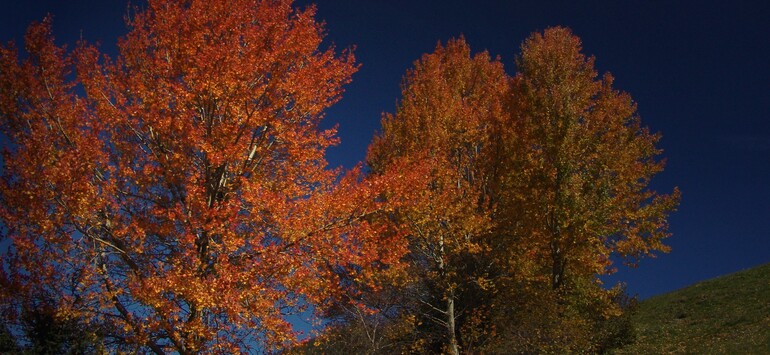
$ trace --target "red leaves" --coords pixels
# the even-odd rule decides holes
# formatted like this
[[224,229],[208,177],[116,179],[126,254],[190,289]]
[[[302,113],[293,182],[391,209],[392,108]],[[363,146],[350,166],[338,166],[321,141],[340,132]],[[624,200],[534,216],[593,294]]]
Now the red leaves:
[[[581,54],[580,41],[565,29],[550,29],[525,41],[518,62],[521,72],[511,80],[498,60],[485,53],[473,55],[464,40],[453,40],[424,56],[407,75],[397,113],[383,117],[383,132],[369,148],[370,176],[357,168],[343,176],[326,168],[325,149],[337,142],[335,129],[323,131],[317,127],[325,109],[337,101],[357,67],[352,52],[321,48],[324,28],[314,20],[315,9],[295,10],[289,0],[179,1],[153,0],[129,21],[130,32],[119,42],[120,56],[111,60],[83,42],[72,53],[54,44],[49,20],[31,26],[26,39],[27,59],[20,63],[15,47],[0,47],[0,127],[10,143],[4,155],[3,188],[0,192],[0,221],[12,244],[0,268],[0,303],[11,316],[22,306],[44,298],[85,331],[96,330],[113,340],[116,352],[143,346],[155,352],[227,352],[281,349],[297,341],[287,316],[312,307],[321,315],[340,305],[367,306],[362,314],[374,317],[373,309],[393,301],[403,285],[419,296],[402,306],[429,310],[426,319],[407,314],[401,334],[425,319],[454,330],[456,298],[470,299],[473,308],[505,287],[513,294],[531,286],[536,297],[548,283],[556,290],[569,281],[579,284],[609,270],[612,254],[633,258],[666,250],[667,216],[677,205],[678,193],[662,196],[646,188],[651,178],[664,168],[655,145],[659,137],[642,128],[629,95],[613,90],[611,75],[597,81],[592,59]],[[474,308],[469,323],[473,330],[487,318],[487,309]],[[588,297],[605,297],[591,288]],[[363,302],[370,295],[378,304]]]
[[[382,271],[379,263],[397,261],[386,249],[383,222],[384,204],[376,201],[378,185],[354,176],[333,188],[336,172],[326,170],[325,149],[336,142],[334,130],[320,131],[317,126],[324,109],[336,102],[357,66],[351,53],[337,54],[334,48],[320,49],[324,28],[314,20],[314,9],[294,10],[290,1],[236,1],[152,1],[131,19],[129,33],[120,43],[120,55],[114,60],[103,58],[95,48],[82,43],[71,55],[52,43],[49,21],[31,27],[27,39],[28,60],[19,66],[14,48],[2,48],[0,55],[0,106],[3,130],[12,140],[12,151],[5,159],[2,220],[13,236],[14,252],[4,264],[16,273],[2,282],[31,288],[25,295],[32,297],[34,288],[54,290],[64,296],[59,300],[91,300],[72,311],[90,326],[100,326],[126,342],[146,346],[154,351],[244,350],[245,343],[261,342],[265,350],[290,344],[295,336],[284,315],[303,301],[320,307],[361,285],[341,280]],[[3,292],[3,300],[23,296]]]

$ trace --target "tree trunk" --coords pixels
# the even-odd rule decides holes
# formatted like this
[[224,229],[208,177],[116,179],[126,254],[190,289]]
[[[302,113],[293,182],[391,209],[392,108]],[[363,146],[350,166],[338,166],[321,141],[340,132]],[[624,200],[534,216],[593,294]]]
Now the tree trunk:
[[[459,348],[456,336],[455,320],[454,290],[450,284],[445,294],[446,298],[446,311],[444,312],[447,318],[446,323],[450,354],[459,355]],[[448,282],[446,278],[447,273],[444,261],[444,238],[442,234],[439,239],[440,252],[439,265],[440,272],[443,278]]]
[[449,338],[449,349],[451,354],[455,355],[459,355],[459,348],[456,336],[455,323],[454,290],[450,290],[447,296],[447,307],[446,311],[447,319],[447,327]]

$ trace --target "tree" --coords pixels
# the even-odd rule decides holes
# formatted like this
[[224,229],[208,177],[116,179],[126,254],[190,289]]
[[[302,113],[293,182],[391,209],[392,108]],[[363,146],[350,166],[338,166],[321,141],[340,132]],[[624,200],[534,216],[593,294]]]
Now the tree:
[[[676,207],[679,199],[678,189],[668,196],[649,189],[650,180],[664,168],[664,161],[657,158],[661,151],[656,146],[660,137],[642,126],[631,97],[613,88],[613,77],[608,73],[598,80],[593,57],[583,56],[580,40],[565,28],[555,27],[532,35],[521,45],[521,54],[517,59],[518,72],[512,81],[508,108],[511,118],[502,135],[506,150],[501,157],[507,170],[499,176],[497,187],[499,196],[498,233],[507,236],[505,241],[510,247],[498,248],[510,254],[500,263],[510,270],[517,270],[510,289],[526,290],[531,288],[550,304],[536,319],[535,328],[547,323],[548,334],[538,344],[557,344],[562,338],[565,348],[554,348],[558,352],[596,347],[596,343],[591,338],[597,321],[619,315],[618,289],[604,290],[597,276],[613,272],[613,258],[620,258],[632,264],[644,257],[669,250],[662,241],[669,236],[667,217]],[[503,317],[516,313],[508,310]]]
[[430,351],[445,351],[455,354],[460,352],[463,324],[472,318],[471,305],[460,301],[474,299],[465,295],[480,287],[486,287],[485,264],[486,245],[484,239],[493,227],[488,190],[490,179],[490,160],[494,151],[490,138],[490,130],[495,120],[502,116],[502,100],[507,89],[507,77],[499,60],[494,60],[485,52],[473,56],[464,39],[449,40],[445,47],[439,44],[434,52],[423,56],[407,74],[404,80],[401,100],[394,115],[386,114],[382,121],[382,133],[374,139],[369,151],[368,161],[374,173],[378,174],[391,164],[404,161],[429,167],[430,172],[418,185],[408,204],[397,210],[398,221],[411,231],[408,259],[411,264],[410,273],[414,278],[403,290],[407,295],[402,304],[411,305],[409,309],[422,329],[423,340]]
[[[105,337],[100,336],[101,329],[84,323],[81,319],[63,316],[57,313],[55,295],[37,295],[32,299],[27,299],[16,308],[19,312],[18,317],[13,318],[18,324],[9,324],[10,317],[3,317],[0,332],[0,350],[4,353],[39,354],[69,354],[102,353],[106,352],[102,342],[110,340]],[[16,332],[11,333],[10,328]]]
[[[509,79],[499,62],[482,53],[473,57],[463,39],[450,41],[424,57],[406,74],[397,113],[383,117],[383,129],[370,146],[368,161],[375,175],[385,167],[406,162],[431,169],[425,180],[396,211],[396,221],[410,231],[410,280],[398,285],[402,317],[390,321],[397,327],[412,319],[417,350],[426,351],[539,352],[602,351],[629,336],[622,315],[627,303],[622,286],[605,289],[597,276],[612,273],[614,258],[635,264],[640,258],[668,250],[663,241],[668,235],[667,216],[678,205],[678,190],[667,196],[648,189],[652,177],[664,168],[656,145],[660,137],[643,128],[630,95],[615,90],[609,73],[597,80],[593,59],[581,54],[580,40],[566,28],[550,28],[527,39],[517,60],[518,74]],[[354,327],[367,327],[364,319]]]
[[543,34],[534,34],[523,43],[521,56],[517,60],[519,72],[513,81],[509,110],[513,116],[514,131],[511,135],[511,152],[507,156],[521,169],[512,187],[527,194],[512,195],[507,199],[519,214],[527,216],[523,233],[540,239],[547,245],[532,244],[546,251],[541,255],[548,260],[552,289],[564,286],[569,269],[576,274],[605,274],[611,271],[611,254],[615,253],[632,261],[659,251],[669,251],[662,241],[668,236],[667,216],[678,204],[678,189],[668,196],[648,189],[652,177],[663,169],[665,162],[657,158],[661,151],[655,146],[661,137],[642,127],[631,96],[613,89],[613,77],[607,73],[598,81],[593,58],[586,58],[581,52],[580,40],[566,28],[548,28]]
[[324,28],[314,20],[314,7],[295,11],[290,1],[237,0],[233,1],[152,0],[128,22],[130,31],[119,43],[120,54],[114,59],[101,55],[96,47],[81,42],[72,53],[54,44],[49,19],[31,26],[26,37],[26,59],[20,60],[13,44],[0,48],[0,128],[9,141],[5,151],[0,209],[3,237],[10,240],[0,270],[0,299],[7,317],[18,317],[20,304],[38,294],[55,295],[55,318],[84,320],[84,326],[102,326],[112,350],[192,353],[202,351],[231,352],[280,349],[295,342],[297,334],[286,317],[312,307],[320,312],[336,299],[355,290],[369,273],[395,271],[403,243],[376,215],[387,212],[377,196],[387,180],[365,179],[354,171],[337,183],[338,171],[326,169],[324,150],[336,142],[334,129],[322,131],[317,127],[325,109],[337,101],[356,67],[352,53],[320,48]]

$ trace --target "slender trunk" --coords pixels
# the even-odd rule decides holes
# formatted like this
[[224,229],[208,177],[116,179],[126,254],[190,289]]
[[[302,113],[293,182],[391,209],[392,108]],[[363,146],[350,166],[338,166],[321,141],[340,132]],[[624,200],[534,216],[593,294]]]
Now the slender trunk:
[[552,273],[552,287],[554,290],[558,289],[562,286],[563,282],[565,262],[562,251],[561,247],[558,242],[555,240],[551,242]]
[[[450,354],[459,355],[459,348],[456,336],[455,321],[454,289],[450,286],[446,294],[446,309],[445,314],[447,318],[446,323]],[[442,234],[439,241],[440,248],[439,269],[442,276],[446,279],[446,267],[444,261],[444,238]]]
[[562,209],[565,204],[562,186],[565,183],[566,175],[563,167],[557,167],[557,172],[555,190],[555,206],[551,212],[551,217],[550,228],[552,236],[550,245],[551,249],[552,267],[552,288],[555,290],[559,289],[564,283],[565,259],[562,243],[561,218],[561,213]]
[[447,296],[447,310],[446,308],[447,316],[447,327],[449,338],[449,349],[451,354],[455,355],[459,355],[459,348],[456,336],[455,326],[454,295],[454,291],[450,290]]

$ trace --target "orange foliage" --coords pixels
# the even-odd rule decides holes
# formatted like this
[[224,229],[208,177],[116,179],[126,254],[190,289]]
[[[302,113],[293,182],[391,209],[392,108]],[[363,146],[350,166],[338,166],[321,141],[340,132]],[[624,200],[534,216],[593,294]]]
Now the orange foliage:
[[378,196],[390,180],[366,179],[354,170],[335,185],[339,172],[325,168],[324,149],[336,143],[335,131],[317,129],[324,110],[337,101],[357,67],[351,53],[320,48],[324,28],[314,20],[314,7],[296,11],[289,0],[194,1],[155,0],[129,21],[130,32],[119,42],[120,56],[111,60],[83,42],[71,54],[54,44],[49,20],[31,26],[26,39],[27,58],[21,62],[13,45],[0,48],[0,110],[2,129],[11,141],[4,158],[0,216],[11,242],[0,277],[2,303],[11,308],[42,293],[56,296],[58,316],[101,328],[116,349],[130,349],[136,344],[157,353],[210,351],[229,352],[278,349],[294,343],[297,335],[286,317],[313,305],[319,311],[338,297],[353,292],[370,273],[394,271],[405,248],[398,232],[375,216],[389,212]]
[[[49,19],[31,26],[25,39],[26,58],[22,60],[12,44],[0,48],[0,128],[10,143],[3,156],[0,226],[10,245],[0,268],[0,310],[4,319],[13,319],[40,299],[53,302],[54,318],[98,331],[112,351],[140,348],[157,353],[277,351],[295,344],[298,336],[287,317],[313,307],[319,315],[333,315],[344,307],[361,323],[371,350],[385,349],[387,340],[414,351],[497,351],[517,344],[531,350],[567,351],[597,346],[591,335],[597,320],[617,315],[620,289],[604,290],[596,276],[612,272],[612,256],[619,256],[630,262],[666,249],[667,216],[678,205],[678,190],[667,196],[648,189],[651,178],[663,169],[657,136],[642,126],[630,95],[614,90],[612,75],[597,78],[593,59],[582,54],[579,39],[565,28],[551,28],[524,41],[516,77],[508,77],[499,61],[484,53],[473,55],[463,39],[451,41],[419,59],[405,77],[397,112],[383,116],[383,130],[369,148],[370,177],[357,168],[343,175],[326,167],[325,150],[337,142],[334,129],[318,129],[324,110],[337,101],[357,67],[352,53],[320,48],[324,29],[314,20],[315,8],[295,10],[289,0],[153,0],[129,22],[130,31],[119,43],[120,55],[111,59],[84,42],[71,52],[54,44]],[[390,315],[398,319],[377,337],[367,329],[367,319],[385,322]]]
[[507,137],[506,165],[517,168],[509,171],[502,182],[506,213],[521,216],[522,223],[509,226],[511,234],[517,235],[532,255],[543,259],[542,264],[550,268],[552,287],[557,288],[563,284],[564,272],[588,276],[613,272],[611,255],[616,254],[632,262],[637,258],[669,249],[662,242],[668,235],[667,216],[678,204],[678,190],[671,195],[662,195],[648,189],[651,178],[663,169],[664,161],[657,159],[660,152],[656,145],[660,137],[642,126],[630,95],[613,89],[613,77],[608,73],[598,80],[593,58],[582,55],[580,40],[566,28],[550,28],[543,32],[534,34],[522,44],[522,52],[517,61],[519,72],[512,81],[509,111],[512,115]]
[[484,238],[493,228],[492,213],[494,209],[489,193],[495,149],[490,131],[502,114],[502,100],[507,89],[507,77],[500,62],[483,53],[472,56],[470,49],[463,39],[449,41],[446,46],[438,45],[434,52],[423,56],[407,74],[404,80],[401,100],[394,115],[388,114],[382,119],[383,130],[370,147],[368,161],[376,173],[396,162],[407,161],[415,165],[427,166],[431,170],[415,187],[408,204],[397,209],[398,222],[410,231],[410,271],[413,293],[405,292],[404,305],[415,303],[409,311],[418,313],[417,321],[429,323],[438,328],[435,335],[447,348],[423,347],[423,351],[445,351],[458,354],[459,315],[470,306],[460,301],[460,295],[469,289],[486,286],[483,267],[476,270],[469,263],[475,258],[483,263],[488,250]]
[[663,243],[668,234],[667,216],[678,205],[678,190],[667,196],[648,189],[651,178],[664,168],[656,145],[660,137],[643,128],[630,95],[614,90],[610,74],[598,79],[592,60],[581,53],[580,40],[565,28],[551,28],[527,38],[517,61],[518,74],[508,78],[500,63],[484,53],[473,56],[463,39],[451,41],[420,59],[406,75],[397,113],[383,117],[383,131],[371,144],[368,160],[376,173],[394,162],[408,161],[431,168],[408,204],[397,209],[398,222],[410,232],[411,285],[404,288],[402,304],[424,321],[418,340],[429,343],[427,351],[510,351],[511,346],[534,352],[548,349],[555,352],[598,349],[600,340],[592,337],[602,325],[602,321],[620,315],[619,288],[605,290],[597,276],[612,272],[614,255],[634,264],[638,258],[669,250]]

